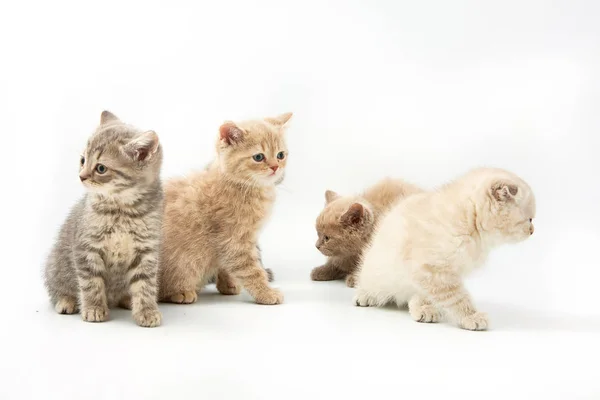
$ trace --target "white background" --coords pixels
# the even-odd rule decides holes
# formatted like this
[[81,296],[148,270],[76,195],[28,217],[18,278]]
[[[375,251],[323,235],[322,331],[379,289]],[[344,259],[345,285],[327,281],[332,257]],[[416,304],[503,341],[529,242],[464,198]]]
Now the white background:
[[[599,144],[600,120],[600,3],[593,1],[350,1],[91,2],[3,2],[0,13],[0,103],[3,218],[0,341],[0,399],[164,399],[168,398],[253,399],[453,398],[569,399],[600,398],[598,359],[600,352],[599,272],[600,218]],[[217,129],[222,120],[261,117],[291,111],[295,113],[289,132],[290,160],[276,209],[261,238],[265,263],[276,272],[276,284],[287,295],[283,306],[255,306],[247,295],[223,297],[210,287],[195,306],[163,305],[164,325],[157,329],[139,329],[126,311],[112,311],[110,323],[86,324],[77,316],[57,316],[49,305],[41,280],[41,267],[67,211],[83,192],[77,176],[79,154],[105,108],[129,123],[159,132],[165,151],[164,178],[203,167],[212,157]],[[490,332],[466,332],[447,324],[425,325],[413,322],[405,310],[354,308],[351,291],[341,282],[310,282],[309,270],[324,261],[315,248],[314,223],[327,188],[351,194],[387,175],[401,177],[430,188],[479,165],[504,167],[518,173],[535,189],[538,206],[535,235],[520,245],[497,249],[485,267],[466,282],[481,310],[490,313]]]

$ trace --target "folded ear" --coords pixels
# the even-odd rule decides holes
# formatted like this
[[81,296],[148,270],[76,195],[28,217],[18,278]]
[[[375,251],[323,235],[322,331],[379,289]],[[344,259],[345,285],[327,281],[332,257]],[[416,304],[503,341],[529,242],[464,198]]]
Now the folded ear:
[[266,118],[266,122],[267,121],[272,124],[278,126],[284,126],[291,118],[293,114],[292,112],[288,112],[277,116],[276,117],[272,117]]
[[152,158],[156,153],[159,147],[159,139],[157,134],[153,131],[147,131],[138,136],[125,145],[123,148],[124,153],[133,160],[138,161],[146,161]]
[[219,129],[220,135],[220,140],[225,142],[226,144],[230,145],[234,143],[240,142],[243,138],[245,132],[240,128],[232,121],[226,121],[221,125]]
[[326,190],[325,194],[326,204],[327,204],[341,197],[340,195],[335,192],[330,190]]
[[358,203],[353,203],[346,212],[342,216],[340,220],[343,225],[348,226],[356,226],[365,222],[370,218],[370,211],[363,206],[362,204]]
[[519,190],[518,186],[514,184],[507,182],[503,181],[499,181],[494,183],[491,187],[490,192],[493,198],[497,201],[504,202],[509,201],[514,199],[517,194]]
[[119,118],[115,115],[109,111],[105,110],[101,113],[100,124],[101,126],[110,122],[119,121]]

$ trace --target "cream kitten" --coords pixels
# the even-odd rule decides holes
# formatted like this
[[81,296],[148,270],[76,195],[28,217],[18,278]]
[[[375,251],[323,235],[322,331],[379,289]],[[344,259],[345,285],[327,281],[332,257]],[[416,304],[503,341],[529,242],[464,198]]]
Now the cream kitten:
[[462,282],[463,276],[484,262],[489,251],[500,244],[523,241],[534,232],[532,220],[535,216],[535,198],[529,185],[514,174],[501,169],[481,168],[472,171],[455,181],[435,191],[417,194],[400,201],[382,218],[373,235],[371,243],[365,250],[358,274],[356,289],[355,304],[361,306],[380,306],[390,302],[400,305],[408,304],[410,314],[416,322],[438,322],[443,312],[463,329],[474,330],[486,330],[488,325],[487,316],[476,310]]

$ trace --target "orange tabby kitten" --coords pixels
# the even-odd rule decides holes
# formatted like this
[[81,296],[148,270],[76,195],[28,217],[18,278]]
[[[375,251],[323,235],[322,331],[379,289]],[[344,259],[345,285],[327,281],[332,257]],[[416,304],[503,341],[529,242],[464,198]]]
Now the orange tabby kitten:
[[163,239],[160,282],[160,300],[177,303],[194,303],[197,299],[197,290],[206,284],[213,276],[217,275],[217,288],[221,294],[239,295],[242,285],[259,304],[279,304],[284,300],[281,292],[268,286],[268,273],[261,265],[257,248],[257,236],[272,209],[275,198],[275,186],[283,179],[288,152],[285,140],[285,126],[293,113],[286,113],[277,117],[236,123],[227,121],[220,128],[216,148],[218,156],[209,168],[185,178],[173,179],[165,184],[165,213],[163,223]]
[[398,200],[409,195],[422,192],[420,188],[401,180],[386,178],[369,188],[359,196],[347,196],[343,197],[332,191],[326,191],[326,206],[317,219],[316,226],[318,237],[316,244],[317,249],[328,258],[327,262],[322,266],[314,268],[311,273],[311,279],[315,281],[326,281],[346,278],[346,284],[350,287],[354,286],[354,274],[360,255],[370,238],[379,217],[391,207]]

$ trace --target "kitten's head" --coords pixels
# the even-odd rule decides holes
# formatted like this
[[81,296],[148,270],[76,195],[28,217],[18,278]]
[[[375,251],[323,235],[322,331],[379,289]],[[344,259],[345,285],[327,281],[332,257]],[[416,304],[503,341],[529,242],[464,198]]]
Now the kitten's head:
[[79,177],[86,189],[109,196],[128,196],[133,189],[154,184],[159,179],[160,169],[162,161],[162,151],[157,134],[153,131],[141,131],[120,121],[117,117],[108,111],[104,111],[101,115],[100,125],[89,139],[85,150],[80,158],[80,164]]
[[325,192],[326,203],[325,207],[316,220],[316,228],[318,236],[316,246],[319,251],[326,256],[345,256],[358,255],[368,240],[373,230],[374,220],[373,212],[369,204],[363,199],[352,196],[343,197],[332,191]]
[[223,123],[219,130],[219,137],[217,143],[218,163],[221,171],[227,175],[229,179],[244,183],[264,185],[273,185],[281,183],[284,177],[288,154],[285,138],[285,128],[293,113],[286,113],[274,118],[266,118],[262,120],[252,120],[235,123],[230,121]]
[[484,200],[479,202],[482,206],[478,208],[477,219],[483,231],[498,243],[506,243],[523,241],[532,235],[534,231],[533,221],[536,213],[536,204],[534,195],[529,185],[517,176],[502,170],[501,173],[486,179],[485,189],[481,195]]

